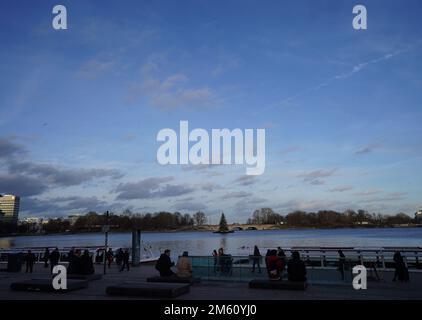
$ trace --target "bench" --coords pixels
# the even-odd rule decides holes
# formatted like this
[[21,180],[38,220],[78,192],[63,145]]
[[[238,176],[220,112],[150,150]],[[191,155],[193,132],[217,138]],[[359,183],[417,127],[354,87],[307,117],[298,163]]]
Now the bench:
[[68,274],[67,277],[67,279],[84,280],[91,281],[96,280],[100,280],[102,279],[102,275],[100,274],[87,274],[89,275],[81,274]]
[[75,290],[83,289],[88,287],[88,281],[84,280],[67,280],[67,289],[61,289],[57,290],[53,288],[52,281],[51,279],[32,279],[30,280],[26,280],[14,282],[10,284],[10,289],[16,291],[25,291],[48,292],[67,292]]
[[254,279],[249,282],[249,286],[250,288],[259,289],[267,289],[288,290],[304,290],[308,287],[306,282],[299,282],[283,281],[277,280],[279,281],[270,280]]
[[190,284],[164,283],[160,283],[142,282],[136,283],[130,282],[118,285],[114,285],[106,287],[106,294],[116,296],[133,296],[138,297],[161,298],[174,298],[186,293],[190,291]]
[[156,276],[152,277],[147,278],[147,282],[152,282],[171,283],[187,283],[192,285],[195,283],[199,283],[201,282],[201,278],[199,277],[183,277],[171,276],[167,277]]

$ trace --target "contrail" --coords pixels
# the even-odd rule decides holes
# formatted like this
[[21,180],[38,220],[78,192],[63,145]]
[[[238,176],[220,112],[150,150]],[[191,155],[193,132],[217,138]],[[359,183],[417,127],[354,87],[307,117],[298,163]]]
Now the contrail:
[[360,72],[369,66],[375,64],[388,60],[403,53],[410,51],[422,41],[420,38],[418,41],[404,49],[397,50],[391,53],[385,54],[377,58],[360,63],[356,65],[348,72],[336,75],[315,86],[306,89],[296,94],[286,98],[275,104],[269,106],[265,108],[259,110],[259,114],[260,113],[265,110],[267,110],[285,105],[285,104],[303,96],[311,92],[313,92],[327,86],[333,82],[349,78]]

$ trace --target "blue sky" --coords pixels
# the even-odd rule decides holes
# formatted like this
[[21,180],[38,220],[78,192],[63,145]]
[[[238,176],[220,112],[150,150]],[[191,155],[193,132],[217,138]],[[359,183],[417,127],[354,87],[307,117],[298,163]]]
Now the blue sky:
[[[165,210],[186,212],[205,211],[215,223],[221,210],[233,221],[245,221],[257,207],[270,207],[283,214],[297,209],[306,210],[362,208],[372,212],[391,214],[402,211],[411,214],[421,207],[422,119],[422,26],[420,20],[422,5],[420,1],[182,1],[20,1],[0,2],[0,193],[14,193],[22,195],[22,216],[59,216],[91,210],[120,212],[127,208],[137,212]],[[220,166],[206,167],[160,166],[155,159],[159,144],[154,138],[163,127],[178,130],[179,120],[188,120],[190,128],[266,128],[266,171],[259,177],[245,176],[245,166]],[[52,7],[57,4],[66,5],[68,13],[68,30],[57,31],[51,27]],[[368,30],[358,31],[352,28],[352,7],[363,3],[368,9]]]

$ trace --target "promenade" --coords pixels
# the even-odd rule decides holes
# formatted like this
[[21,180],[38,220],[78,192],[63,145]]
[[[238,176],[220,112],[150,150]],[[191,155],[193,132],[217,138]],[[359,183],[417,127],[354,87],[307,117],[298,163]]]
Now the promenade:
[[[384,272],[383,276],[385,280],[380,282],[368,280],[368,290],[354,290],[351,284],[345,283],[319,284],[311,284],[305,292],[298,291],[250,289],[247,282],[236,282],[204,281],[191,287],[190,293],[180,296],[174,300],[227,300],[231,299],[242,300],[317,300],[332,299],[336,300],[351,299],[355,300],[376,299],[422,299],[422,272],[412,272],[410,276],[412,281],[408,283],[392,282],[393,272]],[[107,269],[107,273],[101,280],[91,281],[88,288],[66,293],[20,292],[10,290],[10,284],[17,280],[49,278],[49,268],[45,269],[42,264],[37,264],[34,268],[34,274],[0,272],[0,299],[15,299],[34,300],[38,299],[57,300],[63,299],[70,300],[135,299],[128,297],[112,297],[106,295],[105,290],[107,286],[126,282],[144,282],[146,278],[158,274],[152,265],[142,265],[138,267],[133,267],[130,271],[119,272],[116,265],[112,265],[112,269]],[[103,269],[102,265],[95,265],[96,273],[102,273]]]

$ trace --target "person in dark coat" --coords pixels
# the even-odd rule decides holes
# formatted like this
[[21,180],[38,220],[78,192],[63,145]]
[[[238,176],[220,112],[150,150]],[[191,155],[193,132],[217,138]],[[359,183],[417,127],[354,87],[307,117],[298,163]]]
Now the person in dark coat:
[[125,249],[122,255],[122,265],[120,271],[123,271],[126,266],[127,270],[128,272],[129,270],[129,250],[127,249]]
[[346,259],[344,253],[343,254],[342,250],[338,250],[339,257],[338,266],[338,271],[340,272],[342,280],[344,281],[345,279],[344,273],[345,267],[345,263]]
[[50,259],[51,271],[52,273],[54,266],[58,265],[58,263],[60,259],[60,253],[57,247],[56,247],[50,255]]
[[33,271],[33,266],[36,260],[36,259],[35,255],[30,251],[32,250],[28,250],[27,254],[25,255],[26,269],[26,273],[28,273],[28,270],[31,274]]
[[270,274],[268,263],[268,258],[271,254],[271,250],[269,249],[268,248],[265,256],[265,261],[266,269],[269,276]]
[[303,282],[307,280],[306,275],[307,272],[306,269],[305,263],[300,259],[300,255],[298,251],[294,251],[292,254],[292,258],[288,261],[288,280],[294,282]]
[[252,273],[256,272],[255,271],[255,267],[257,264],[258,268],[258,272],[261,273],[261,269],[260,265],[261,255],[258,247],[255,244],[254,249],[254,251],[252,259],[253,259],[253,264]]
[[403,257],[399,251],[396,251],[393,257],[393,259],[395,263],[395,271],[393,281],[396,281],[397,277],[400,282],[405,282],[409,281],[409,275],[408,270],[405,264]]
[[106,258],[108,266],[109,269],[111,266],[112,261],[113,263],[114,256],[112,248],[109,248],[109,249],[106,254]]
[[69,251],[67,256],[68,264],[67,271],[69,274],[78,273],[76,270],[77,269],[76,266],[77,262],[76,264],[77,257],[75,255],[75,250],[73,246],[70,251]]
[[285,259],[286,255],[284,251],[281,247],[277,247],[277,256],[281,258],[283,260]]
[[218,256],[218,254],[216,250],[214,249],[212,254],[214,263],[214,272],[217,272]]
[[168,249],[166,250],[165,250],[163,254],[161,254],[157,262],[155,267],[159,272],[161,277],[167,277],[175,275],[175,274],[171,269],[172,266],[174,266],[174,262],[171,261],[170,256],[170,250]]
[[119,248],[116,252],[116,265],[120,267],[121,264],[123,259],[123,252],[122,248]]
[[80,258],[80,273],[83,274],[92,274],[96,271],[94,269],[92,257],[90,255],[88,250],[84,250],[84,252]]
[[50,255],[49,249],[48,246],[45,250],[43,257],[44,264],[44,268],[48,268],[49,263],[48,263]]

